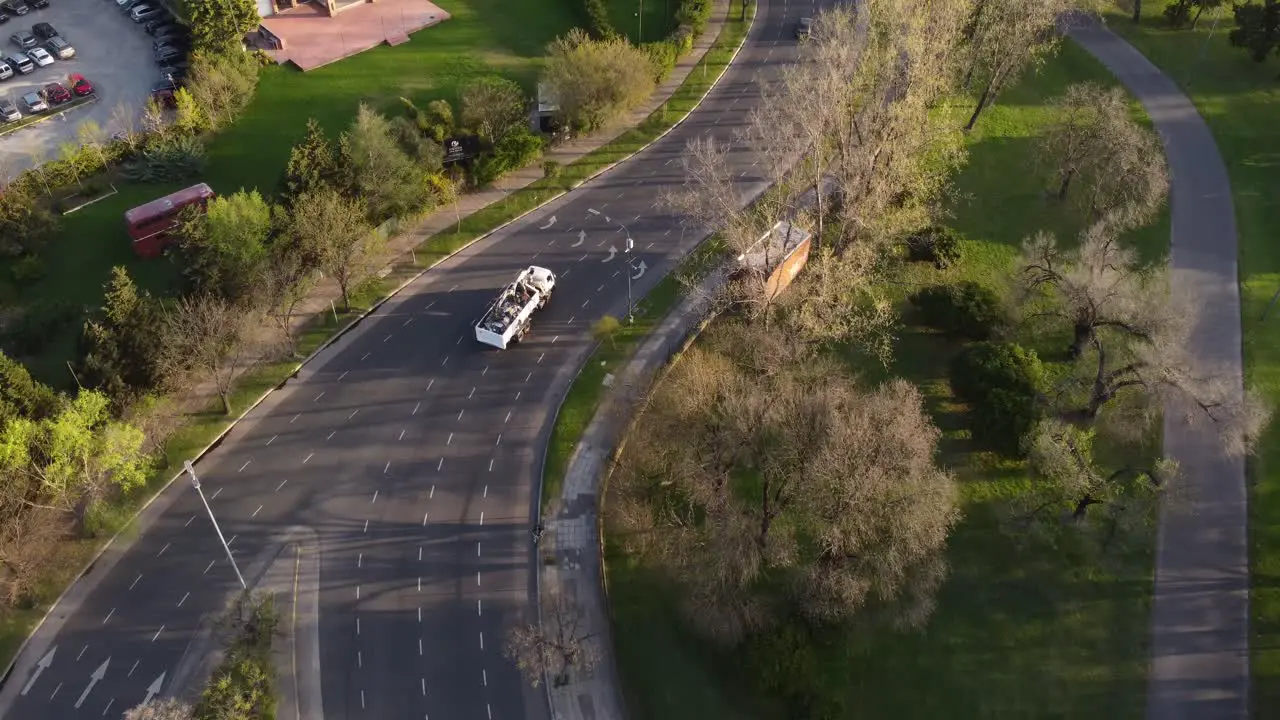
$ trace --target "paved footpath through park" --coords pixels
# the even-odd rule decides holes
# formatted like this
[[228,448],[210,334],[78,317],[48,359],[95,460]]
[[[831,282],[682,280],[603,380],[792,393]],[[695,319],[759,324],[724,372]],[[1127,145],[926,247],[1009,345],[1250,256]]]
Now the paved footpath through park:
[[[1247,499],[1243,459],[1226,456],[1219,438],[1207,422],[1184,423],[1177,408],[1165,407],[1164,449],[1180,463],[1185,485],[1175,496],[1167,496],[1160,511],[1152,617],[1147,716],[1150,720],[1210,720],[1249,717],[1249,573],[1247,535]],[[1069,35],[1102,62],[1144,106],[1162,140],[1171,176],[1172,239],[1170,252],[1174,291],[1189,294],[1198,310],[1188,348],[1198,371],[1230,378],[1234,389],[1243,394],[1241,317],[1237,264],[1237,232],[1228,174],[1210,130],[1188,98],[1173,81],[1124,40],[1095,21],[1075,21]]]

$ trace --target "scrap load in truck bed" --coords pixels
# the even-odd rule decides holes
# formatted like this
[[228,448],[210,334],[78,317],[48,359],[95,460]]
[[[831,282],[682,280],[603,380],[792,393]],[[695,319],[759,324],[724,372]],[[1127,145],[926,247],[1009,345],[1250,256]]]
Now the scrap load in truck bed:
[[476,326],[476,337],[479,342],[505,350],[509,344],[519,341],[527,331],[534,312],[546,305],[555,284],[555,275],[546,268],[531,266],[521,272],[513,283],[504,288],[496,301],[489,308]]

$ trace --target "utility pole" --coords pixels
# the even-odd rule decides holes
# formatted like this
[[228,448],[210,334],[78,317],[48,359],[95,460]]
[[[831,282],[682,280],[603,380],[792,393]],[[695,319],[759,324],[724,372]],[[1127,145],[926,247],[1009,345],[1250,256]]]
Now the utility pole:
[[643,4],[644,0],[639,0],[639,12],[637,13],[638,23],[638,32],[636,45],[639,46],[643,44],[643,11],[644,13]]
[[239,570],[237,565],[226,541],[217,523],[211,508],[202,491],[200,483],[194,469],[192,461],[184,461],[184,469],[190,476],[192,485],[197,492],[208,513],[214,528],[241,585],[243,590],[247,590],[247,585]]
[[631,255],[634,244],[629,232],[625,242],[625,253],[628,269],[626,272],[627,278],[628,323],[633,324],[632,283],[632,277],[630,272],[633,268],[631,259]]

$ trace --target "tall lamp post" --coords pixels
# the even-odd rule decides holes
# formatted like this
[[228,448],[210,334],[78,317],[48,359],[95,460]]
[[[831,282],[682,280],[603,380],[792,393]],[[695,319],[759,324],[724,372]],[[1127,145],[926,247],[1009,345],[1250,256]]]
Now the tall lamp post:
[[625,245],[625,255],[628,268],[626,272],[627,280],[628,321],[628,324],[633,324],[633,318],[632,287],[631,289],[632,277],[630,273],[633,268],[631,259],[631,255],[634,245],[634,243],[628,230]]
[[228,558],[243,589],[247,591],[247,585],[239,570],[237,565],[226,541],[217,523],[211,508],[201,489],[201,485],[195,472],[192,461],[184,461],[184,469],[190,476],[192,485],[198,494],[208,513],[217,535],[223,546]]
[[638,24],[638,34],[636,43],[637,47],[643,44],[643,0],[639,0],[639,11],[637,12]]

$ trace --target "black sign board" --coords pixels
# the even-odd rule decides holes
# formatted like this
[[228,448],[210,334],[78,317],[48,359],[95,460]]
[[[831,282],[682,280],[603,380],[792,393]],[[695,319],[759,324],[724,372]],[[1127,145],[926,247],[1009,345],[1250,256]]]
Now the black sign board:
[[481,152],[481,144],[479,138],[472,136],[459,136],[445,139],[443,144],[444,154],[443,163],[450,164],[471,160]]

